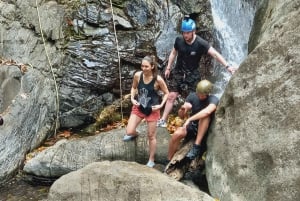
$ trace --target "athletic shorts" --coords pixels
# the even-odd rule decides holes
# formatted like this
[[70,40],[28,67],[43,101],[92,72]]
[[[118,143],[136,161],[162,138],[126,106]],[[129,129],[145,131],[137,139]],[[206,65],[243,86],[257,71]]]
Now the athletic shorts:
[[147,116],[140,111],[138,107],[139,106],[133,105],[132,108],[131,114],[134,114],[141,118],[146,120],[148,122],[154,121],[158,121],[160,118],[160,110],[152,111],[150,115],[148,116]]
[[198,124],[197,124],[193,122],[191,122],[187,127],[187,133],[186,138],[191,139],[196,138],[198,129]]
[[191,92],[193,92],[196,90],[196,86],[197,84],[201,79],[200,73],[198,70],[192,71],[194,72],[185,73],[175,68],[170,72],[170,75],[168,79],[166,79],[166,82],[168,86],[169,91],[172,92],[177,92],[185,97]]

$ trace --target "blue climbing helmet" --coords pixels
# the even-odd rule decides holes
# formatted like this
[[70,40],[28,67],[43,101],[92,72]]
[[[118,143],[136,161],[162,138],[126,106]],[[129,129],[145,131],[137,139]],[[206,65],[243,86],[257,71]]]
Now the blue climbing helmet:
[[196,25],[194,21],[195,20],[190,19],[189,17],[185,17],[183,21],[182,20],[181,31],[184,32],[190,32],[195,30],[196,29]]

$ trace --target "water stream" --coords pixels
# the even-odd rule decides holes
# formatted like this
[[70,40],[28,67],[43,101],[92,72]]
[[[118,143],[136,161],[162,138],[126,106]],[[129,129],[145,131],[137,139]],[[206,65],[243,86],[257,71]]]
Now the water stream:
[[[218,44],[220,52],[229,63],[230,64],[238,68],[243,61],[246,57],[248,52],[248,42],[251,29],[253,22],[254,16],[256,9],[255,3],[250,3],[246,0],[210,0],[212,8],[212,13],[214,25],[214,37]],[[214,62],[213,76],[216,79],[215,84],[214,94],[219,97],[221,97],[228,82],[232,75],[223,68],[218,62]]]

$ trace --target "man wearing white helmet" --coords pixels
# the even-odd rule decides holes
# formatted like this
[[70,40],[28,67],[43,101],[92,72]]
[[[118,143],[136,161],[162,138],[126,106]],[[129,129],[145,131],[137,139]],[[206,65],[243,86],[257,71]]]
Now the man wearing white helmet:
[[206,149],[206,133],[209,127],[211,120],[216,109],[218,104],[219,100],[216,96],[210,94],[213,86],[211,82],[207,80],[203,80],[197,83],[196,92],[193,92],[188,95],[184,103],[181,107],[178,112],[179,117],[183,118],[191,111],[190,115],[187,119],[182,127],[177,128],[171,138],[169,143],[168,156],[168,161],[171,160],[177,149],[182,139],[186,137],[191,138],[195,138],[195,142],[192,148],[188,153],[186,157],[192,160],[203,153]]
[[[217,52],[214,48],[210,46],[208,42],[196,34],[196,26],[195,21],[186,16],[181,25],[182,36],[176,38],[173,48],[171,52],[168,60],[168,64],[165,70],[165,77],[167,80],[168,87],[170,92],[161,119],[157,121],[157,126],[161,127],[165,127],[167,126],[166,122],[169,114],[173,108],[174,102],[179,94],[187,93],[187,94],[195,89],[197,82],[201,80],[201,77],[199,69],[199,63],[202,56],[206,54],[209,54],[225,67],[230,73],[234,73],[235,69],[229,65],[227,61],[223,58],[221,54]],[[172,67],[176,57],[177,57],[176,64],[173,69]]]

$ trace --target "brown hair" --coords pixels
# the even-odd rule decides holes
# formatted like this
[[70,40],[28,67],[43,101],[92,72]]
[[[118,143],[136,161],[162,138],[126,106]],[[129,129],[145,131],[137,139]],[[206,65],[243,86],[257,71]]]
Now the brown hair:
[[149,56],[145,56],[142,60],[145,60],[149,62],[151,66],[152,64],[154,67],[152,70],[153,76],[156,80],[158,74],[158,70],[157,66],[156,57],[153,55]]

